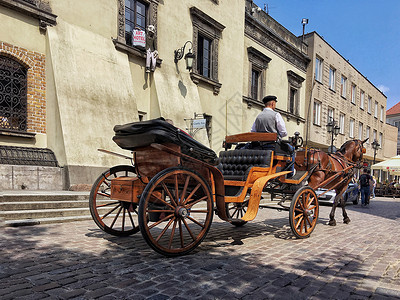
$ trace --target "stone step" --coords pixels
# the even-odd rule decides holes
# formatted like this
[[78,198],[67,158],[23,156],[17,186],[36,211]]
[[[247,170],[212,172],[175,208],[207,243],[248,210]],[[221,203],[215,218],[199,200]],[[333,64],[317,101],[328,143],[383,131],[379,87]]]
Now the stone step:
[[4,220],[12,220],[29,219],[48,218],[67,217],[87,215],[90,215],[89,207],[85,208],[70,208],[54,209],[32,210],[24,210],[2,211],[0,213],[0,217]]
[[19,202],[40,201],[72,201],[89,200],[89,192],[81,192],[77,193],[64,191],[61,193],[51,193],[47,194],[43,193],[6,193],[0,194],[0,202]]
[[86,200],[77,200],[73,201],[40,201],[18,202],[0,202],[0,211],[29,210],[55,209],[68,208],[86,208],[89,206],[89,202]]

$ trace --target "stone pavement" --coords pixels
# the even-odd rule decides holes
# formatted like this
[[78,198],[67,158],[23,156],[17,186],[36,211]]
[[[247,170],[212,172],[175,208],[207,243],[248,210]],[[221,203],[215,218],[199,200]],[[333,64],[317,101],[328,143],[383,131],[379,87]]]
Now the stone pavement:
[[400,299],[400,200],[388,198],[373,199],[370,209],[357,206],[347,206],[351,224],[342,224],[341,209],[337,211],[338,226],[334,227],[326,226],[330,207],[321,206],[318,226],[309,238],[302,240],[293,238],[288,223],[288,213],[267,209],[260,210],[256,219],[242,227],[237,228],[215,217],[209,233],[201,245],[187,256],[175,258],[165,258],[151,250],[144,241],[140,233],[126,238],[112,236],[100,231],[92,221],[87,221],[13,228],[1,228],[0,285],[0,299],[214,299]]

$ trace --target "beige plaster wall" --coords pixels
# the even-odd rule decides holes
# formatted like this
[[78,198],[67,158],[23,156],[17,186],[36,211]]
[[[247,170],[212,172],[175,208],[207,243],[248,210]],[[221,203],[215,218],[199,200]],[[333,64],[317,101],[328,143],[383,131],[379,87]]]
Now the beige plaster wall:
[[[48,28],[48,32],[50,59],[49,65],[54,81],[49,94],[56,97],[48,99],[53,113],[59,113],[59,122],[53,118],[54,125],[60,128],[52,130],[49,145],[58,155],[63,156],[61,147],[64,146],[65,158],[65,164],[72,166],[76,165],[95,166],[110,166],[120,162],[122,160],[97,152],[97,148],[103,148],[114,151],[123,152],[112,140],[114,125],[136,121],[138,117],[135,95],[132,85],[131,74],[127,55],[115,50],[111,37],[92,31],[92,22],[84,23],[82,19],[69,17],[69,12],[75,3],[80,8],[79,1],[69,1],[68,4],[61,1],[55,1],[54,12],[58,14],[57,26]],[[109,3],[108,10],[104,8],[110,14],[102,14],[103,23],[111,23],[115,15],[115,3]],[[68,18],[64,19],[64,13]]]
[[25,48],[35,52],[45,53],[46,42],[46,38],[44,34],[40,32],[38,24],[38,20],[35,19],[22,14],[4,7],[0,5],[0,17],[1,31],[0,40],[16,46]]

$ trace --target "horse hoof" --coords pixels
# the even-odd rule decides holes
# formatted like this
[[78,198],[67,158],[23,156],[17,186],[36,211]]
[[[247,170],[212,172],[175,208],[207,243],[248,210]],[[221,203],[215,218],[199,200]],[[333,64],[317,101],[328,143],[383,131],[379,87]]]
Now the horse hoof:
[[348,218],[346,218],[342,221],[346,224],[349,224],[350,223],[350,219]]
[[332,226],[336,226],[336,221],[334,220],[330,220],[328,224],[328,225]]

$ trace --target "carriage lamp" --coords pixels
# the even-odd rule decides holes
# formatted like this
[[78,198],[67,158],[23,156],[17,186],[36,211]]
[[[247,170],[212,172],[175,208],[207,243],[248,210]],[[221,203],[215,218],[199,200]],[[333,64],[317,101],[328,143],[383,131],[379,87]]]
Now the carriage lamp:
[[332,134],[331,135],[331,145],[329,149],[328,150],[330,149],[330,151],[328,152],[333,153],[337,151],[334,151],[334,146],[333,144],[334,140],[334,136],[336,136],[338,135],[340,131],[340,127],[337,125],[336,124],[335,120],[331,120],[333,121],[328,122],[328,124],[326,125],[328,133]]
[[372,143],[372,145],[371,143],[373,150],[374,148],[374,153],[373,164],[375,164],[376,155],[377,151],[380,147],[381,146],[377,140],[375,139]]
[[[193,61],[195,58],[195,54],[193,53],[192,52],[193,45],[191,41],[187,41],[182,48],[180,48],[176,50],[174,50],[174,62],[177,63],[178,63],[178,61],[184,57],[185,61],[186,61],[186,69],[190,71],[193,67]],[[188,43],[190,43],[191,46],[186,55],[184,56],[185,48]]]

